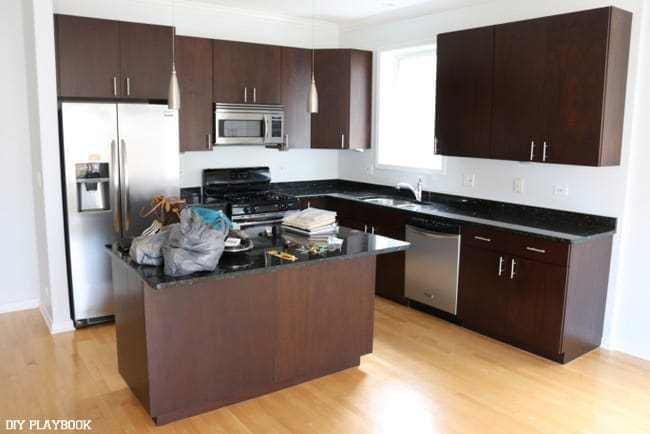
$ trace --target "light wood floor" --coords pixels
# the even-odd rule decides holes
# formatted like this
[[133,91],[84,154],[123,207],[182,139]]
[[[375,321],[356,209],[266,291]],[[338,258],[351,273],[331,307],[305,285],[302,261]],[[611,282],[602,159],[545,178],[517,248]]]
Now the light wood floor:
[[50,337],[37,310],[0,315],[0,420],[0,431],[5,429],[5,419],[91,419],[94,433],[237,433],[313,432],[322,433],[562,433],[650,433],[650,363],[620,353],[598,350],[564,366],[540,358],[491,340],[430,316],[377,298],[374,354],[363,357],[359,367],[205,414],[156,428],[117,372],[114,326],[102,325]]

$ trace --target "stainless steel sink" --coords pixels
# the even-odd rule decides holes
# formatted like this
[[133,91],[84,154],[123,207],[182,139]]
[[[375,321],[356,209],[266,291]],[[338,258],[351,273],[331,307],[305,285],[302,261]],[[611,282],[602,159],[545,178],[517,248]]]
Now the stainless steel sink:
[[419,209],[420,204],[407,200],[399,199],[384,197],[370,197],[361,199],[365,202],[380,205],[386,206],[390,206],[405,209]]

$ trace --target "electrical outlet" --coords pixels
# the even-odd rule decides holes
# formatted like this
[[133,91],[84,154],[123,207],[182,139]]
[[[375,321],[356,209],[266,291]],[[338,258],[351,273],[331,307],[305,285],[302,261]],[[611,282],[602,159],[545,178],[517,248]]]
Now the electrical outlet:
[[567,186],[563,186],[555,185],[553,188],[553,192],[555,195],[559,195],[568,196],[569,194],[569,187]]
[[524,191],[524,178],[516,177],[518,178],[514,178],[513,183],[513,192],[516,193],[523,193]]
[[464,174],[463,177],[463,186],[468,187],[475,187],[475,174]]

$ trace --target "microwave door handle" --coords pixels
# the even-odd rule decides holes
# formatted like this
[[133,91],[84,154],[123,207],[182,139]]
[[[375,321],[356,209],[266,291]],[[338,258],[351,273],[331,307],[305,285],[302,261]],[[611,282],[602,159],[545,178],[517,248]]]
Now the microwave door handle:
[[268,115],[264,115],[263,117],[264,121],[263,126],[264,124],[263,135],[264,139],[264,143],[269,143],[270,139],[270,131],[269,122],[270,116]]

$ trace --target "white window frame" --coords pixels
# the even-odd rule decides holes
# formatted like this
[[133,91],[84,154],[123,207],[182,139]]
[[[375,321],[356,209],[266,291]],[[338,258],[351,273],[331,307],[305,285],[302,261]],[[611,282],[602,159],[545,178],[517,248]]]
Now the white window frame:
[[[411,53],[405,53],[399,58],[406,58],[414,55],[420,51],[415,49],[422,46],[428,46],[433,45],[435,51],[437,41],[428,39],[415,42],[406,43],[397,45],[384,46],[377,49],[374,58],[374,77],[375,77],[373,89],[375,103],[373,113],[374,159],[374,168],[382,170],[387,170],[416,173],[423,173],[445,175],[447,166],[447,160],[444,156],[440,155],[440,168],[422,168],[410,166],[404,166],[387,164],[379,162],[379,116],[381,100],[380,98],[381,66],[380,58],[382,52],[389,51],[412,48],[415,50]],[[433,143],[432,145],[432,153],[433,151]]]

